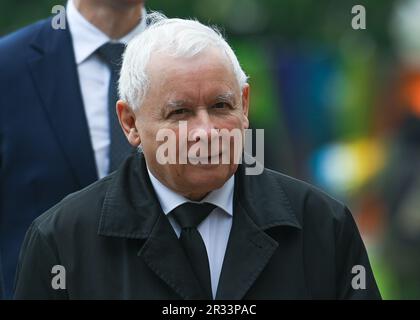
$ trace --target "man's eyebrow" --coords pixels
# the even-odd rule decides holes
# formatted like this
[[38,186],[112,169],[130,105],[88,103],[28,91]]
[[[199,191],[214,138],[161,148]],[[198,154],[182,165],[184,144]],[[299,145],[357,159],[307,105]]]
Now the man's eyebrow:
[[216,95],[216,100],[225,101],[234,102],[235,100],[235,96],[234,94],[230,92],[225,92],[227,93],[224,93]]
[[176,108],[185,106],[187,103],[187,101],[185,100],[170,100],[165,103],[165,107],[172,108]]
[[[181,100],[170,100],[165,103],[165,107],[172,109],[182,107],[186,107],[184,106],[189,105],[189,102],[186,100],[179,99]],[[220,101],[235,102],[235,95],[230,92],[226,92],[216,95],[214,98],[215,101]]]

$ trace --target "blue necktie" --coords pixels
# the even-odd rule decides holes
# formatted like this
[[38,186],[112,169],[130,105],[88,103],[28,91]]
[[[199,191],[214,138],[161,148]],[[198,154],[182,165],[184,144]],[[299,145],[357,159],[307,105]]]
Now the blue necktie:
[[117,84],[121,67],[122,57],[125,47],[125,45],[121,43],[114,43],[108,42],[100,47],[97,51],[99,56],[108,66],[110,68],[111,74],[108,92],[108,113],[109,117],[110,139],[109,164],[109,173],[117,169],[127,156],[133,151],[133,147],[129,144],[119,123],[116,111],[116,104],[118,96]]

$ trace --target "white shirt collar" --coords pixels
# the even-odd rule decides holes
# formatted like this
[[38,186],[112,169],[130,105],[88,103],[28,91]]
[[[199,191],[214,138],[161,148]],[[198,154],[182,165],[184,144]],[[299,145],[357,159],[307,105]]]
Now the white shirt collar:
[[[162,209],[166,215],[178,206],[186,202],[193,202],[183,196],[178,194],[161,183],[148,169],[148,173],[153,187],[156,193]],[[207,202],[215,205],[231,216],[233,215],[233,203],[234,181],[234,174],[232,177],[228,179],[222,187],[211,192],[203,199],[199,202]]]
[[75,53],[76,63],[79,64],[85,60],[101,46],[110,41],[121,42],[126,44],[135,36],[145,30],[146,26],[146,19],[144,19],[146,12],[143,6],[141,20],[137,26],[125,36],[117,40],[110,39],[107,35],[97,28],[87,20],[79,12],[74,5],[73,0],[69,0],[67,3],[66,14],[67,12],[67,21],[73,41],[73,45]]

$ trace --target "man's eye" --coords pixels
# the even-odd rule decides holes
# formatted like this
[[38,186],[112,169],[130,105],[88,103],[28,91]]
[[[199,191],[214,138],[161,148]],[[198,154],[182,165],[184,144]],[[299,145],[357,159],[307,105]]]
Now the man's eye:
[[179,115],[184,114],[189,112],[189,110],[185,108],[181,108],[176,110],[175,110],[170,113],[170,115]]
[[230,106],[226,103],[224,102],[220,102],[215,104],[211,107],[213,108],[218,109],[224,109],[229,107]]

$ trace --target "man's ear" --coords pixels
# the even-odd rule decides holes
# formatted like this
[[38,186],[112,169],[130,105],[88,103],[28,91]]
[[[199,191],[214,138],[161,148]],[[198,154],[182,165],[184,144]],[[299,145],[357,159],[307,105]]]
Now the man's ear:
[[129,142],[132,146],[137,147],[140,145],[141,141],[140,135],[136,126],[136,116],[134,112],[127,103],[119,99],[116,104],[116,110],[121,127]]
[[244,118],[244,122],[243,127],[244,129],[248,129],[249,127],[249,117],[248,119],[249,108],[250,88],[249,84],[245,84],[242,89],[242,103]]

